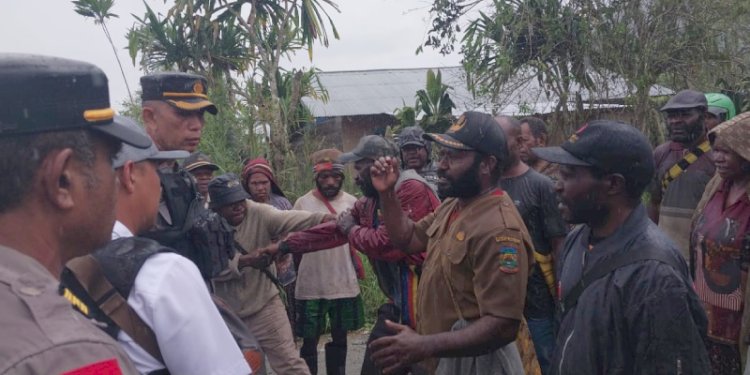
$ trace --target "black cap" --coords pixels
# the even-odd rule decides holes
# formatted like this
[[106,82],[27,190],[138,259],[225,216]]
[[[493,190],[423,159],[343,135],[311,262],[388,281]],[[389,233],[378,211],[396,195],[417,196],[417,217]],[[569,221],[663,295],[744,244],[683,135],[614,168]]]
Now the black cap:
[[142,89],[142,101],[155,100],[164,101],[176,108],[188,111],[206,110],[214,115],[218,113],[216,106],[208,99],[207,92],[208,88],[206,79],[202,76],[193,74],[177,72],[165,72],[144,76],[140,78]]
[[349,152],[343,154],[339,157],[338,162],[343,163],[354,162],[363,159],[375,159],[386,156],[396,157],[398,154],[398,150],[393,143],[378,135],[368,135],[361,138],[357,146]]
[[450,127],[445,134],[426,133],[423,137],[428,140],[431,140],[445,147],[461,150],[466,150],[477,151],[486,154],[493,155],[500,161],[506,161],[509,157],[509,153],[506,141],[505,136],[499,125],[491,115],[478,112],[469,111],[461,115]]
[[402,148],[408,145],[415,145],[427,148],[427,141],[423,137],[424,131],[421,127],[417,126],[411,126],[403,129],[398,136],[399,147]]
[[565,142],[559,147],[532,148],[532,152],[540,158],[553,163],[577,166],[595,167],[609,173],[620,173],[627,179],[653,176],[655,165],[651,147],[645,136],[638,130],[632,126],[622,122],[610,120],[597,120],[583,126]]
[[659,111],[667,111],[681,109],[701,108],[705,109],[708,107],[706,98],[703,93],[693,90],[682,90],[672,97],[669,100]]
[[104,133],[139,148],[147,148],[151,143],[151,139],[114,121],[114,112],[110,107],[107,76],[100,69],[89,63],[47,56],[1,53],[0,58],[0,126],[0,137],[11,137],[17,135],[76,129],[90,129]]
[[220,168],[216,164],[212,163],[211,159],[205,154],[199,151],[196,151],[191,154],[183,161],[182,166],[185,170],[190,171],[200,168],[207,168],[213,170],[217,170]]
[[245,200],[246,199],[250,199],[250,195],[246,192],[242,186],[238,176],[233,173],[228,173],[216,177],[209,182],[208,187],[208,191],[210,199],[209,206],[212,208],[218,208],[230,204]]

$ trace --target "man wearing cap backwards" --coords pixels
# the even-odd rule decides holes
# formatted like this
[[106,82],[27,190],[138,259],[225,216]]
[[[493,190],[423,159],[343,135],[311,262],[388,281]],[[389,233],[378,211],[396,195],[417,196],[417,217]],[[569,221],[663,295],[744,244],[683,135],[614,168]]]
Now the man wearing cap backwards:
[[628,124],[602,119],[585,125],[559,147],[536,148],[532,150],[541,159],[560,164],[560,178],[556,187],[560,200],[559,207],[564,219],[571,224],[580,224],[567,237],[559,260],[556,264],[560,326],[551,368],[551,374],[706,374],[710,372],[704,341],[706,333],[706,316],[693,289],[687,265],[676,245],[649,220],[641,201],[641,195],[651,180],[654,168],[650,144],[644,135]]
[[[357,279],[357,271],[352,259],[358,255],[350,252],[349,244],[344,244],[318,252],[305,254],[300,259],[295,293],[297,317],[295,330],[298,336],[303,338],[303,345],[300,350],[300,354],[310,368],[311,374],[317,374],[318,342],[320,336],[326,329],[326,317],[330,317],[330,329],[332,341],[325,346],[326,369],[328,374],[345,374],[347,347],[347,332],[359,329],[364,323],[364,315],[363,304]],[[352,208],[357,199],[353,196],[341,190],[344,179],[344,165],[336,161],[342,152],[335,149],[323,149],[312,154],[314,179],[316,187],[295,201],[294,210],[329,213],[335,215]]]
[[527,287],[526,302],[524,312],[542,373],[546,375],[549,371],[549,361],[555,345],[554,323],[555,311],[554,297],[555,295],[554,260],[558,253],[567,232],[566,225],[557,207],[558,200],[554,190],[554,184],[551,179],[532,169],[520,159],[520,151],[523,140],[520,122],[514,118],[507,116],[499,116],[494,118],[503,130],[507,140],[510,156],[508,167],[503,173],[498,185],[510,196],[524,221],[534,245],[534,257],[537,263],[532,269]]
[[[229,304],[257,339],[266,355],[273,370],[279,374],[310,374],[309,370],[296,349],[290,324],[285,312],[285,308],[275,284],[275,269],[270,266],[268,258],[256,257],[252,253],[237,257],[230,264],[231,273],[214,278],[212,282],[215,293]],[[334,218],[329,214],[293,210],[281,211],[269,205],[252,201],[236,175],[229,173],[215,178],[209,183],[210,207],[222,216],[236,230],[235,239],[243,248],[249,251],[269,244],[273,238],[277,238],[286,233],[304,229]]]
[[208,193],[208,183],[214,178],[214,172],[220,169],[216,164],[212,163],[211,159],[205,154],[199,151],[195,151],[182,162],[182,167],[194,177],[196,182],[198,192],[202,195],[207,207],[208,207],[209,198]]
[[[354,162],[355,180],[364,196],[357,201],[351,211],[340,214],[337,221],[325,223],[301,232],[292,233],[281,242],[259,250],[270,255],[293,253],[305,253],[342,245],[347,243],[367,255],[378,280],[378,285],[389,301],[379,308],[377,321],[368,341],[389,334],[383,324],[387,318],[416,328],[416,288],[424,259],[424,253],[407,254],[391,242],[380,214],[380,201],[370,179],[370,169],[376,159],[385,156],[396,158],[399,152],[395,145],[378,135],[363,136],[355,148],[337,159],[341,163]],[[395,189],[400,201],[402,210],[414,220],[418,220],[434,211],[441,203],[426,181],[411,168],[402,173]],[[374,365],[367,350],[362,368],[362,374],[378,374],[379,370]]]
[[[117,268],[123,273],[123,264],[142,261],[142,266],[136,270],[126,302],[154,333],[163,360],[156,359],[121,329],[117,334],[117,339],[133,361],[138,371],[145,374],[166,369],[174,374],[249,374],[251,370],[215,306],[197,268],[190,260],[171,252],[159,252],[149,256],[151,250],[160,251],[160,247],[139,242],[117,241],[95,252],[94,257],[100,264],[107,278],[117,273],[108,271]],[[117,196],[116,222],[112,234],[113,239],[132,237],[146,232],[154,226],[157,217],[161,188],[157,171],[158,163],[188,157],[187,151],[159,151],[153,143],[149,149],[139,149],[125,145],[113,162],[119,185]],[[136,131],[145,133],[136,123],[123,117],[120,121]]]
[[733,101],[727,96],[720,93],[705,93],[708,107],[706,114],[705,125],[707,132],[723,122],[731,119],[736,115],[736,111]]
[[522,319],[528,273],[533,264],[531,239],[510,197],[496,186],[509,157],[506,141],[502,131],[492,116],[476,112],[466,112],[458,118],[445,134],[428,134],[424,136],[440,146],[438,164],[438,191],[447,198],[437,210],[416,223],[409,219],[400,208],[394,189],[399,173],[397,160],[388,157],[377,159],[371,171],[373,185],[379,194],[383,209],[383,219],[393,244],[409,252],[428,250],[419,286],[417,306],[417,333],[407,326],[391,322],[385,324],[398,334],[372,341],[373,359],[388,374],[425,359],[425,365],[432,370],[440,357],[439,374],[456,374],[475,357],[501,349],[507,361],[495,362],[487,368],[477,368],[477,373],[523,373],[521,359],[514,343]]
[[423,139],[424,132],[420,126],[411,126],[403,129],[399,135],[398,139],[401,159],[403,169],[413,169],[418,173],[426,180],[433,190],[437,190],[437,168],[434,162],[431,161],[431,146],[427,140]]
[[707,107],[706,97],[702,93],[692,90],[683,90],[671,98],[661,109],[666,118],[670,141],[656,147],[653,154],[656,164],[656,173],[649,189],[650,201],[648,208],[648,215],[678,246],[686,260],[689,255],[689,242],[691,218],[704,190],[706,185],[713,175],[715,169],[709,155],[710,145],[707,139],[704,123]]
[[0,114],[0,185],[0,328],[0,373],[25,374],[135,374],[136,370],[120,347],[109,337],[73,310],[70,303],[58,294],[58,278],[65,262],[72,258],[86,254],[109,241],[115,216],[116,179],[111,160],[119,150],[122,142],[144,148],[150,144],[148,138],[114,122],[109,102],[107,78],[101,70],[91,64],[58,58],[30,55],[0,54],[0,100],[3,104]]

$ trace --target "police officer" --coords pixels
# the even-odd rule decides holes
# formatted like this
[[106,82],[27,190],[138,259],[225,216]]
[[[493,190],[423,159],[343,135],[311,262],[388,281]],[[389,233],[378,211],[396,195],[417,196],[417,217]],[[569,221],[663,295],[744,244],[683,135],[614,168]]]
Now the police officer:
[[[194,152],[200,143],[204,122],[205,111],[215,115],[219,110],[208,98],[207,80],[199,75],[175,72],[162,72],[141,77],[143,121],[146,131],[160,151],[175,151],[179,150]],[[175,163],[161,165],[159,172],[162,188],[162,198],[160,202],[156,229],[143,235],[175,249],[182,255],[192,260],[198,266],[205,281],[226,267],[224,252],[232,252],[228,249],[219,249],[210,244],[212,254],[207,254],[206,249],[194,241],[188,233],[193,228],[200,217],[211,219],[199,190],[199,186],[189,173]]]
[[183,150],[194,153],[200,143],[204,122],[204,113],[207,111],[215,116],[218,112],[217,107],[208,99],[207,80],[201,76],[187,73],[163,72],[144,76],[140,78],[142,89],[142,116],[145,127],[150,137],[161,151]]
[[[506,140],[499,126],[490,115],[467,111],[443,134],[425,134],[426,138],[440,145],[438,167],[438,192],[447,198],[437,210],[416,223],[409,220],[400,208],[393,189],[399,174],[397,160],[390,158],[380,158],[372,168],[372,181],[380,196],[383,210],[383,218],[392,242],[405,251],[428,250],[419,286],[417,305],[417,334],[407,326],[387,323],[397,334],[374,341],[371,345],[375,362],[388,374],[428,358],[441,358],[447,368],[462,361],[443,357],[472,357],[501,349],[512,359],[501,368],[479,369],[478,373],[495,373],[499,371],[522,372],[521,360],[515,345],[510,345],[516,338],[522,317],[528,273],[533,262],[530,237],[512,200],[496,186],[509,156]],[[427,361],[428,370],[434,369],[435,361]],[[462,371],[447,369],[448,374]]]
[[0,373],[26,374],[97,373],[137,373],[127,357],[113,340],[73,310],[68,302],[58,294],[58,277],[65,262],[74,257],[83,255],[108,242],[114,222],[115,178],[112,160],[123,142],[139,147],[148,147],[149,139],[112,121],[114,113],[109,104],[107,78],[101,70],[91,64],[58,58],[28,55],[0,54],[0,171],[3,177],[0,181],[0,322],[3,332],[0,336]]

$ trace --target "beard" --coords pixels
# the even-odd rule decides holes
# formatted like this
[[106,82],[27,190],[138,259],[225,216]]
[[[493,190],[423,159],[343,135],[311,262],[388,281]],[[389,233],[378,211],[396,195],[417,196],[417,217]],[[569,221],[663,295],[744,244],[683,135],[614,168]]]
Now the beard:
[[377,198],[378,194],[377,190],[373,186],[369,170],[364,173],[355,181],[365,197],[372,198]]
[[685,144],[691,144],[702,136],[704,132],[704,126],[703,119],[702,117],[691,123],[685,125],[685,134],[672,134],[673,132],[672,128],[668,126],[668,135],[671,140],[678,143]]
[[563,219],[570,224],[596,224],[607,219],[609,212],[609,208],[599,202],[594,195],[587,195],[586,199],[573,202],[569,202],[561,200],[560,205],[560,209]]
[[338,184],[334,186],[321,186],[321,185],[316,179],[315,183],[318,190],[322,195],[328,199],[332,199],[336,197],[339,193],[341,189],[343,184],[343,180]]
[[475,197],[481,193],[481,185],[479,179],[479,166],[481,162],[481,158],[477,156],[474,161],[471,167],[459,176],[455,178],[451,178],[445,175],[445,171],[438,170],[437,174],[440,179],[437,184],[439,197],[451,197],[463,199]]

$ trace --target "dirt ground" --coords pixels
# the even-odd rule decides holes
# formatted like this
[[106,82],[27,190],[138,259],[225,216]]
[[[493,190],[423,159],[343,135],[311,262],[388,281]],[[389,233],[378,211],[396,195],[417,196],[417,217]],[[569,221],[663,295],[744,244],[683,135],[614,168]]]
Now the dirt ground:
[[[370,332],[366,330],[362,330],[349,333],[347,340],[348,340],[348,346],[346,372],[348,374],[359,374],[361,370],[361,366],[366,347],[366,342]],[[325,362],[325,354],[324,345],[328,342],[330,342],[330,335],[323,335],[320,339],[318,347],[318,375],[326,375]],[[276,374],[269,368],[267,372],[269,374]],[[297,341],[298,349],[301,345],[301,341]]]

